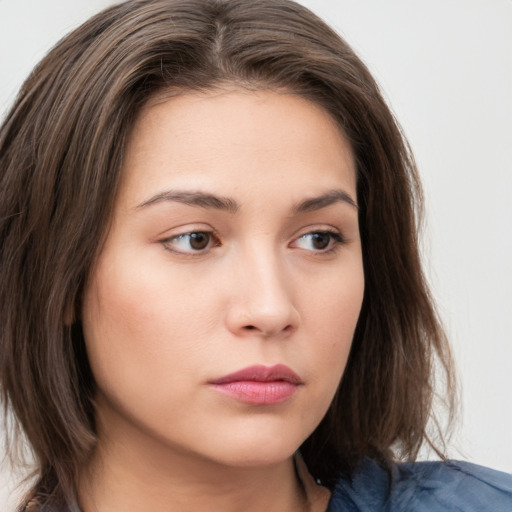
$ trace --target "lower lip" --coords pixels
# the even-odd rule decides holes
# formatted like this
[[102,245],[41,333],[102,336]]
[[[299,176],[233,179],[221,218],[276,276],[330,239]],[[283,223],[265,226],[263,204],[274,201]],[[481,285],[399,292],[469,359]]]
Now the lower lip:
[[298,385],[285,381],[271,381],[267,382],[251,381],[237,381],[223,384],[214,384],[213,388],[217,391],[245,403],[257,405],[269,405],[282,403],[292,397],[298,389]]

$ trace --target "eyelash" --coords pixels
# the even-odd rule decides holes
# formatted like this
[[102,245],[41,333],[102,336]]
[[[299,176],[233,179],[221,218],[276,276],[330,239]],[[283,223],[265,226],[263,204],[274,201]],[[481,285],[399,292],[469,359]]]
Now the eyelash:
[[305,233],[296,239],[295,243],[300,240],[305,238],[305,237],[317,235],[324,236],[326,235],[330,237],[329,244],[328,248],[322,250],[312,251],[313,254],[326,255],[334,253],[340,248],[340,246],[346,243],[346,241],[342,235],[342,234],[337,231],[327,229],[318,230],[312,231]]
[[[164,248],[170,252],[181,255],[194,257],[195,256],[199,256],[203,254],[209,250],[212,246],[220,246],[221,244],[219,239],[213,231],[201,230],[197,230],[183,233],[167,238],[161,241]],[[187,251],[173,249],[170,245],[180,239],[183,239],[187,237],[191,237],[194,235],[207,235],[209,238],[208,245],[203,249],[195,251],[185,252]]]
[[[160,241],[166,251],[185,256],[194,257],[203,255],[213,247],[217,247],[223,245],[214,231],[200,230],[178,234]],[[328,248],[319,250],[311,250],[312,254],[323,255],[332,254],[338,250],[340,246],[346,243],[345,238],[337,231],[326,229],[316,230],[305,233],[296,238],[292,243],[295,244],[299,241],[315,235],[325,236],[326,235],[330,237]],[[208,244],[204,249],[186,251],[173,248],[172,244],[181,239],[190,238],[195,235],[208,235]]]

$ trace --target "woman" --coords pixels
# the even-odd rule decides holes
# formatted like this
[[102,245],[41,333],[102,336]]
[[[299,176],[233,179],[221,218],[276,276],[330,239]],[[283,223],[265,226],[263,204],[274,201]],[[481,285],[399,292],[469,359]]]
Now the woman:
[[3,397],[35,452],[35,484],[25,502],[27,510],[116,511],[144,510],[275,511],[398,510],[511,509],[512,485],[508,476],[464,463],[412,463],[422,443],[434,444],[427,430],[432,408],[434,359],[444,368],[448,400],[454,392],[449,351],[430,299],[419,262],[416,226],[421,194],[412,157],[369,72],[346,44],[308,10],[288,1],[129,1],[103,12],[69,35],[44,59],[25,84],[0,133],[1,304],[2,324],[0,366]]

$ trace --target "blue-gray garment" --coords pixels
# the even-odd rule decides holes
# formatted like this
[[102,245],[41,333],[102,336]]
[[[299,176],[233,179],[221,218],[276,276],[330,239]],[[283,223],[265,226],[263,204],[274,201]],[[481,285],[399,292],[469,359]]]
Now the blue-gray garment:
[[398,464],[392,469],[390,482],[387,472],[370,459],[365,459],[350,478],[340,480],[335,488],[326,512],[435,512],[439,511],[468,512],[512,512],[512,475],[469,463],[453,461],[445,462],[422,462]]
[[[399,464],[395,465],[391,473],[391,481],[388,480],[388,473],[371,459],[364,459],[351,477],[339,481],[331,498],[326,512],[512,512],[512,475],[465,462],[420,462]],[[26,509],[41,512],[81,512],[75,503],[71,506],[61,508],[37,507]]]

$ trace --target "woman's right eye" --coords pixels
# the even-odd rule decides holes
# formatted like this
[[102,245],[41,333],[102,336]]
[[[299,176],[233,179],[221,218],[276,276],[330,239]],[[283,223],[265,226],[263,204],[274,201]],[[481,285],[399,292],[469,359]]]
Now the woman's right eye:
[[162,243],[165,249],[175,253],[192,254],[200,254],[206,251],[212,247],[220,245],[220,242],[213,232],[203,231],[194,231],[173,236],[162,241]]

